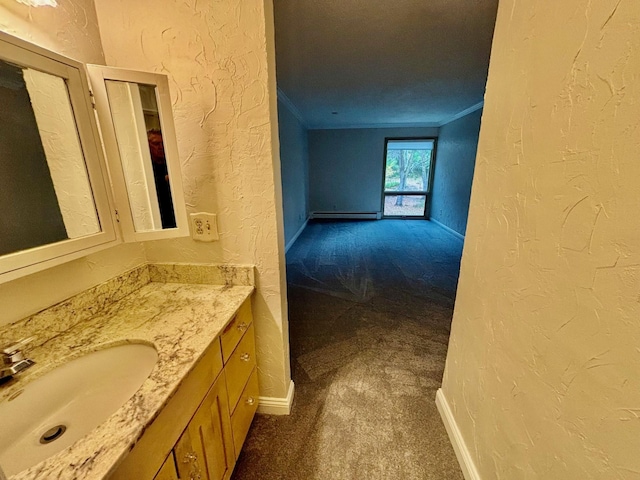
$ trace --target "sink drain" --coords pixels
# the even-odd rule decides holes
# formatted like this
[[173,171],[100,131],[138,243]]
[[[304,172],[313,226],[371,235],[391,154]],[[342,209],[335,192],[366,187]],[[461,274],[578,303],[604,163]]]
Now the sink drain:
[[49,429],[43,433],[39,440],[41,444],[47,444],[52,442],[56,440],[62,436],[65,432],[67,428],[65,425],[58,425]]

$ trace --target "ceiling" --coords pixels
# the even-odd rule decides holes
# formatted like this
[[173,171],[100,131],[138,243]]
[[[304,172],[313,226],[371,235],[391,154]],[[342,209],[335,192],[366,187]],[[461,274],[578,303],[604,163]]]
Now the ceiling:
[[483,99],[498,0],[274,0],[276,35],[276,58],[278,87],[293,104],[309,128],[344,128],[386,126],[437,126],[478,105]]

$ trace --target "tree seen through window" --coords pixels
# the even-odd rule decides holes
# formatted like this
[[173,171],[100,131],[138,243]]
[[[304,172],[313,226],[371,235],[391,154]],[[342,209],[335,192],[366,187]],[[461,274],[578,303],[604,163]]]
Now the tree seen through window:
[[434,140],[389,140],[387,143],[384,193],[385,197],[384,216],[423,216],[427,197],[429,190],[430,172]]

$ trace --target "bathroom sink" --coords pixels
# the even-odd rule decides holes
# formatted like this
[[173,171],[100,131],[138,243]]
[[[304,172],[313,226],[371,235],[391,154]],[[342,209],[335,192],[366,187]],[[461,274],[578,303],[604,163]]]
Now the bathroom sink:
[[35,380],[0,404],[0,465],[6,475],[10,476],[30,467],[65,448],[88,433],[103,422],[130,398],[146,380],[157,362],[157,352],[152,346],[141,344],[124,344],[93,352],[65,363]]

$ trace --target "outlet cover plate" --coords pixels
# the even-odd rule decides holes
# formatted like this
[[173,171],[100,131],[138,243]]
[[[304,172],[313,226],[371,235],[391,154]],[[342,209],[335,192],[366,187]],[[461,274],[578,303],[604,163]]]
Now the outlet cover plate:
[[217,218],[216,214],[206,212],[190,213],[191,227],[191,235],[194,240],[206,242],[210,242],[218,240],[219,238],[217,226]]

